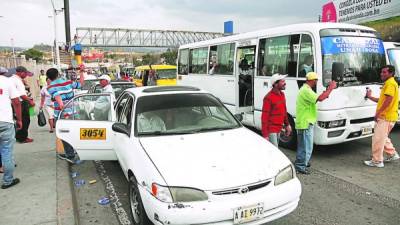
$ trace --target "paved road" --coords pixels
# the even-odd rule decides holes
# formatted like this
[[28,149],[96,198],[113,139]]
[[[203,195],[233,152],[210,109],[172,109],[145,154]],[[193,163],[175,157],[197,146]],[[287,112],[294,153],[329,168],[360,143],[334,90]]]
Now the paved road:
[[[304,175],[299,176],[302,183],[303,191],[299,207],[290,215],[270,223],[274,225],[307,225],[311,224],[322,225],[360,225],[364,224],[383,225],[400,225],[400,180],[398,176],[400,169],[400,162],[387,163],[383,169],[363,167],[362,161],[369,158],[371,142],[369,138],[362,140],[327,147],[322,145],[315,149],[312,160],[312,175],[308,176]],[[127,193],[127,183],[117,162],[94,162],[88,161],[81,165],[73,166],[73,170],[79,171],[81,179],[96,179],[98,183],[81,187],[75,187],[80,207],[81,224],[131,224],[128,220],[129,214],[129,207]],[[97,199],[105,194],[111,197],[111,204],[107,206],[101,206],[96,203]],[[400,149],[400,129],[396,128],[392,133],[393,144]],[[284,149],[282,151],[291,159],[294,160],[295,151]]]

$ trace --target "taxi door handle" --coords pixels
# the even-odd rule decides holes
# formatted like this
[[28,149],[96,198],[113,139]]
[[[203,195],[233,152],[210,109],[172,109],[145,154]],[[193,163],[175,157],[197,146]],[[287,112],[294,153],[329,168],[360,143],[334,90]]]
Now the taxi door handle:
[[59,129],[59,132],[62,133],[68,133],[71,131],[68,129]]

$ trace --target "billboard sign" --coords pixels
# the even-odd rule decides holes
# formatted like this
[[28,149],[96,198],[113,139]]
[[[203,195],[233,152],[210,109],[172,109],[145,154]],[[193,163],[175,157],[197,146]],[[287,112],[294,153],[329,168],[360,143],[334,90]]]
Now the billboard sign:
[[398,16],[400,16],[400,2],[397,0],[333,0],[323,6],[322,13],[322,22],[331,22],[352,23],[357,24]]

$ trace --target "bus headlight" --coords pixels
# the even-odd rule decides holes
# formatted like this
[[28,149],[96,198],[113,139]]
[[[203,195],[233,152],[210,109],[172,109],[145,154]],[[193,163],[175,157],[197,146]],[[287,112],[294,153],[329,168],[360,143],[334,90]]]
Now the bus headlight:
[[276,186],[286,182],[296,177],[294,170],[295,171],[292,165],[290,165],[281,170],[275,178],[275,180],[274,185]]
[[345,126],[346,122],[346,121],[344,118],[343,120],[327,121],[318,121],[318,125],[322,128],[329,129],[327,128],[332,128],[341,127]]

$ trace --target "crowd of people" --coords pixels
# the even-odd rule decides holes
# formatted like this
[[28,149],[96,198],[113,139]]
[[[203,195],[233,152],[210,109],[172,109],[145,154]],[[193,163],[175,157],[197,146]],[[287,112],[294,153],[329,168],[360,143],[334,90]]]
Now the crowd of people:
[[[284,90],[286,86],[285,79],[286,75],[276,74],[271,77],[272,88],[265,96],[263,100],[262,119],[262,133],[263,137],[278,147],[281,134],[288,136],[295,130],[297,135],[297,151],[294,165],[297,172],[303,174],[310,174],[309,168],[313,149],[314,126],[317,121],[317,103],[327,99],[337,86],[336,81],[331,81],[325,91],[318,95],[314,90],[317,84],[318,76],[315,72],[307,72],[306,81],[300,89],[296,100],[296,116],[293,129],[288,117]],[[16,165],[14,161],[13,150],[15,141],[22,143],[29,143],[34,141],[28,135],[30,120],[29,108],[35,106],[34,100],[30,97],[29,88],[25,78],[34,75],[22,66],[18,66],[14,72],[0,66],[0,118],[0,173],[4,173],[1,188],[5,189],[18,184],[20,180],[14,177],[13,173]],[[399,88],[394,78],[395,70],[393,66],[387,65],[382,68],[380,76],[384,83],[379,97],[373,97],[371,90],[367,91],[366,98],[377,103],[374,132],[372,139],[372,159],[364,161],[364,165],[380,168],[384,167],[384,162],[394,161],[400,158],[389,138],[389,134],[398,118]],[[61,109],[64,116],[73,115],[72,109],[65,108],[66,103],[74,97],[74,90],[85,84],[83,66],[79,71],[79,82],[63,78],[57,69],[51,68],[45,72],[41,70],[37,82],[40,89],[41,100],[39,108],[46,113],[49,123],[49,132],[53,134]],[[63,159],[71,163],[75,163],[75,151],[67,142],[62,141],[65,154],[57,154],[58,158]],[[113,93],[109,76],[103,74],[100,78],[100,84],[104,91]],[[151,67],[144,81],[144,86],[153,85],[156,79],[155,72]],[[99,105],[104,104],[104,99],[99,98]]]
[[[372,139],[372,159],[363,162],[367,166],[376,167],[380,168],[384,167],[384,162],[388,162],[396,160],[400,158],[393,145],[390,140],[389,135],[398,118],[399,88],[397,83],[394,78],[395,72],[395,68],[390,65],[386,65],[381,70],[381,78],[384,83],[379,97],[373,97],[371,90],[367,91],[366,96],[368,99],[377,103],[374,132]],[[306,81],[299,91],[296,102],[296,117],[294,123],[297,135],[297,150],[294,165],[297,173],[306,174],[310,174],[310,161],[313,149],[314,126],[317,121],[317,103],[327,99],[337,86],[336,81],[331,81],[326,90],[319,95],[313,90],[316,87],[318,76],[315,72],[308,72],[306,75]],[[284,91],[286,86],[285,79],[286,75],[275,74],[271,78],[272,89],[265,96],[263,100],[262,119],[262,133],[263,137],[278,147],[281,131],[284,130],[283,134],[288,136],[293,132],[289,120],[286,107],[286,101]]]

